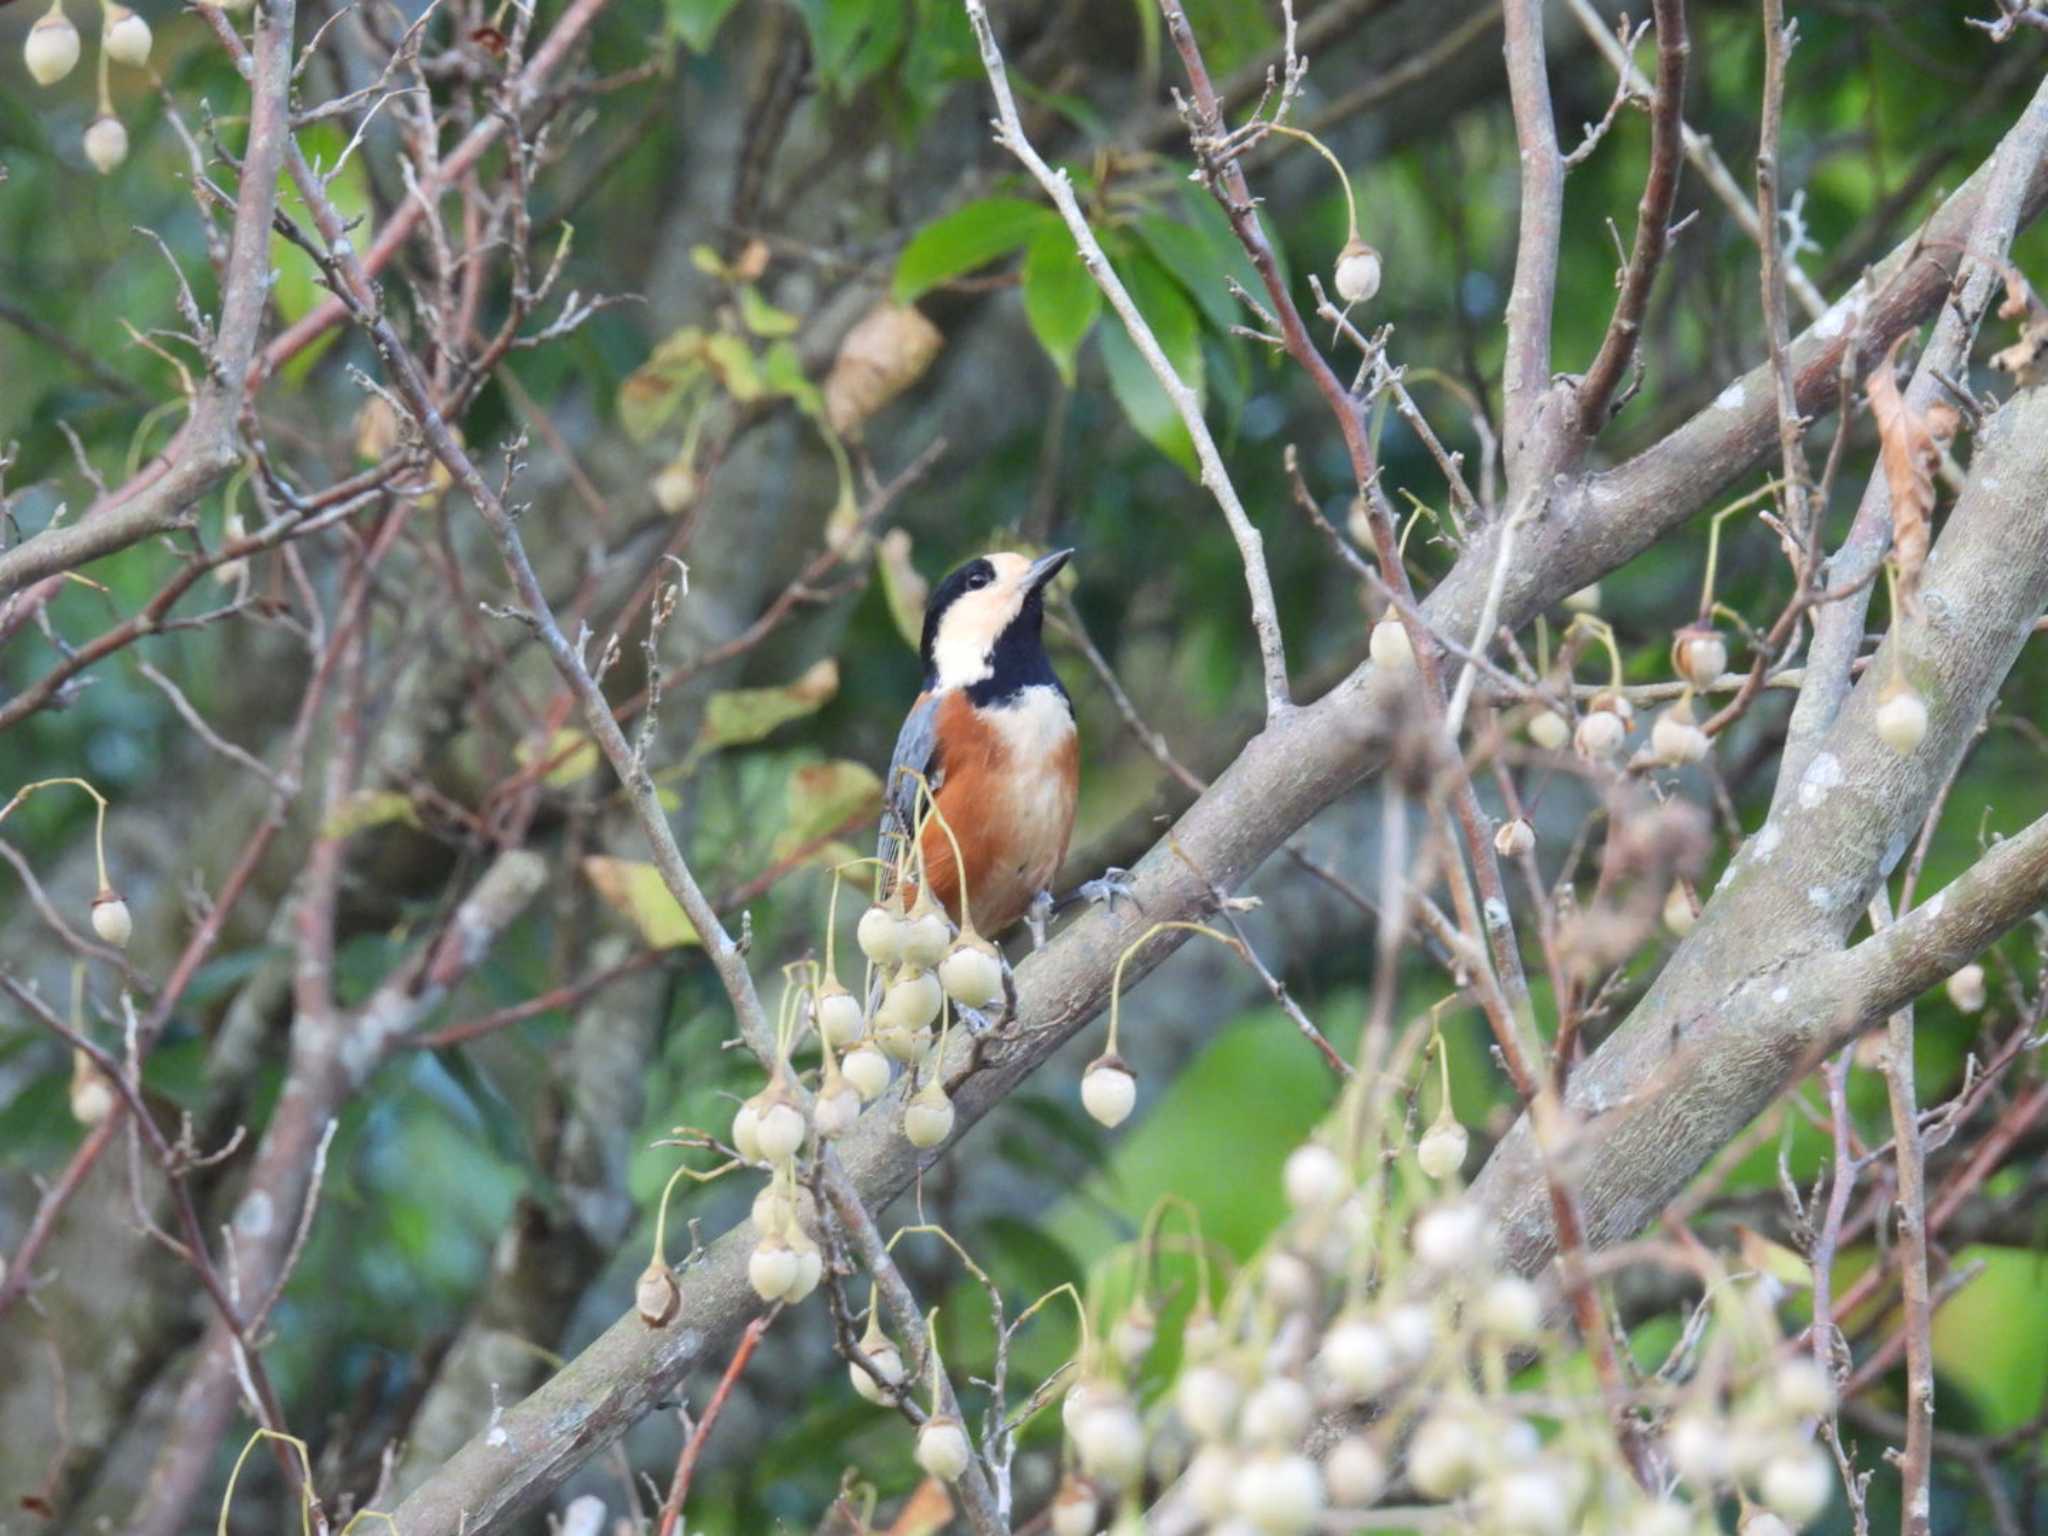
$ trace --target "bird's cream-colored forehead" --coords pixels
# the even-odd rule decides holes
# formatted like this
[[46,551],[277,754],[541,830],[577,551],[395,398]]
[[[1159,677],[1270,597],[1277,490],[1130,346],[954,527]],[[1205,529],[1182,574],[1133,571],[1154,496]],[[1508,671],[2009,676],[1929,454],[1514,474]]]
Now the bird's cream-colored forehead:
[[1032,562],[1024,556],[1013,552],[996,552],[985,557],[992,568],[996,578],[995,585],[1004,586],[1013,585],[1029,571]]
[[989,654],[1003,631],[1021,610],[1026,595],[1025,580],[1033,562],[1016,553],[1000,552],[985,557],[996,577],[990,584],[962,592],[947,608],[940,621],[933,658],[941,686],[964,686],[985,678],[990,672]]

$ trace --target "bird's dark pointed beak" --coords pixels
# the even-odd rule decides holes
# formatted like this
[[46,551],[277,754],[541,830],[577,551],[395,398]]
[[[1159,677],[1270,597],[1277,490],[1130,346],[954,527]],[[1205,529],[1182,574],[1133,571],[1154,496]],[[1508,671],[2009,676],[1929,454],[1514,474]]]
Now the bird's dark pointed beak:
[[1037,560],[1027,571],[1026,590],[1035,591],[1044,589],[1066,565],[1075,552],[1072,547],[1050,553]]

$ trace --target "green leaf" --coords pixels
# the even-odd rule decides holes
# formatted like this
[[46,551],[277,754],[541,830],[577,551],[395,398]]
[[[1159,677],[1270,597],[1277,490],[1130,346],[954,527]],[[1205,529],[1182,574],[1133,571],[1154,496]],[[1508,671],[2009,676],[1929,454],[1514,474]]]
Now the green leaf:
[[1135,231],[1149,251],[1195,301],[1210,324],[1225,333],[1243,317],[1227,287],[1226,278],[1240,274],[1220,259],[1209,233],[1161,214],[1151,213],[1135,220]]
[[912,562],[912,538],[907,530],[900,527],[890,530],[879,543],[878,566],[890,615],[899,633],[914,651],[921,646],[924,609],[929,595],[929,583]]
[[[1101,327],[1101,344],[1112,392],[1133,427],[1192,477],[1199,476],[1199,466],[1187,426],[1139,350],[1120,324]],[[1148,256],[1139,255],[1117,264],[1119,272],[1169,362],[1199,403],[1205,396],[1198,320],[1190,302],[1165,270]]]
[[[773,854],[779,860],[793,857],[801,850],[859,817],[879,816],[883,790],[879,776],[864,764],[849,760],[833,760],[801,767],[791,774],[787,791],[788,820],[774,841]],[[828,862],[839,862],[830,845],[820,851]]]
[[814,713],[835,695],[839,682],[838,663],[829,657],[814,665],[795,681],[785,686],[725,690],[712,693],[707,699],[703,729],[693,756],[722,747],[758,742],[785,723]]
[[515,751],[515,758],[523,767],[536,761],[554,764],[544,775],[544,782],[551,787],[562,788],[572,786],[596,770],[600,760],[597,746],[588,734],[580,729],[565,727],[554,732],[545,745],[537,751],[530,742],[521,742]]
[[728,334],[719,334],[707,338],[703,349],[726,390],[737,402],[750,403],[761,398],[765,390],[752,351],[741,337]]
[[824,413],[824,400],[821,392],[806,375],[800,355],[789,340],[777,340],[767,347],[756,360],[762,384],[770,393],[788,398],[810,417],[822,420]]
[[742,322],[751,333],[762,338],[785,337],[795,333],[800,323],[798,317],[769,303],[753,285],[749,284],[738,289],[739,308]]
[[1101,291],[1082,259],[1071,234],[1063,222],[1047,225],[1032,237],[1025,254],[1022,270],[1024,308],[1033,332],[1052,359],[1063,381],[1071,388],[1079,349],[1097,320],[1103,303]]
[[706,378],[706,337],[697,327],[683,327],[666,338],[641,366],[628,375],[619,388],[618,407],[621,424],[632,440],[644,443],[662,429]]
[[661,949],[701,943],[698,933],[666,886],[653,864],[594,854],[583,859],[582,870],[601,900],[631,921],[651,948]]
[[1057,222],[1057,215],[1043,205],[1017,198],[997,197],[973,202],[923,228],[910,240],[899,257],[892,294],[897,303],[907,303],[941,283],[978,268],[1021,247],[1050,222]]
[[707,52],[722,23],[737,4],[737,0],[667,0],[667,14],[671,25],[688,48],[699,54]]
[[413,826],[419,825],[410,797],[400,791],[375,791],[366,789],[357,791],[340,803],[322,826],[320,836],[327,840],[341,840],[373,827],[398,822]]

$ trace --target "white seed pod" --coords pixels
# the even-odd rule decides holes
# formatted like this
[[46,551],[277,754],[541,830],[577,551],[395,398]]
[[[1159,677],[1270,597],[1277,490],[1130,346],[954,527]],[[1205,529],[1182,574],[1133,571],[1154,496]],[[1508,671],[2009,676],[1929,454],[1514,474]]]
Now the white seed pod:
[[1666,1436],[1666,1447],[1675,1468],[1684,1479],[1700,1492],[1710,1491],[1727,1480],[1732,1470],[1729,1440],[1725,1427],[1705,1412],[1684,1412],[1673,1418]]
[[1236,1376],[1224,1366],[1212,1362],[1184,1367],[1175,1385],[1174,1404],[1181,1421],[1197,1439],[1205,1441],[1218,1440],[1228,1434],[1235,1420],[1242,1393]]
[[1686,881],[1674,881],[1663,906],[1662,917],[1665,927],[1675,936],[1682,938],[1688,935],[1697,924],[1699,912],[1696,894]]
[[1657,1500],[1642,1505],[1632,1512],[1623,1528],[1624,1536],[1693,1536],[1696,1529],[1693,1513],[1685,1505],[1669,1500]]
[[1711,740],[1696,724],[1690,705],[1683,698],[1661,713],[1651,729],[1651,749],[1660,762],[1670,766],[1678,766],[1703,760],[1711,750]]
[[905,1107],[903,1117],[903,1128],[907,1140],[920,1149],[929,1149],[942,1143],[952,1131],[955,1120],[954,1106],[938,1082],[932,1081],[912,1097]]
[[905,921],[902,915],[879,903],[869,907],[858,921],[856,932],[858,945],[869,960],[880,967],[893,968],[902,962]]
[[1084,1377],[1069,1388],[1062,1399],[1061,1408],[1063,1429],[1070,1440],[1078,1433],[1079,1424],[1089,1410],[1101,1402],[1116,1400],[1121,1397],[1121,1390],[1114,1381],[1097,1377]]
[[806,1238],[792,1245],[797,1265],[797,1273],[783,1293],[783,1300],[792,1305],[800,1302],[813,1292],[822,1279],[823,1267],[822,1255],[816,1244]]
[[971,1458],[971,1445],[963,1424],[956,1418],[940,1414],[929,1419],[920,1427],[916,1442],[915,1457],[919,1465],[926,1473],[948,1483],[956,1481],[965,1471]]
[[762,1157],[769,1162],[779,1164],[791,1158],[802,1145],[807,1129],[804,1113],[791,1100],[778,1095],[758,1111],[755,1139]]
[[1599,610],[1601,599],[1601,585],[1596,581],[1568,595],[1563,601],[1563,606],[1571,612],[1594,613]]
[[1739,1536],[1792,1536],[1791,1528],[1776,1514],[1760,1507],[1754,1507],[1741,1518],[1738,1528]]
[[768,1236],[758,1242],[749,1257],[748,1274],[750,1285],[764,1301],[782,1300],[799,1278],[800,1270],[798,1255],[785,1240],[778,1236]]
[[1352,1434],[1338,1441],[1325,1458],[1324,1472],[1330,1497],[1341,1508],[1363,1508],[1376,1502],[1386,1488],[1388,1477],[1386,1459],[1364,1435]]
[[[215,567],[212,574],[215,581],[223,587],[232,588],[237,586],[245,579],[249,569],[248,557],[238,557],[223,561]],[[221,536],[223,544],[237,543],[247,537],[246,525],[239,511],[228,511],[223,518]]]
[[1111,1329],[1110,1346],[1113,1356],[1128,1370],[1134,1371],[1152,1350],[1157,1338],[1157,1316],[1141,1299],[1132,1303],[1118,1319]]
[[1314,1462],[1300,1454],[1270,1453],[1249,1459],[1237,1472],[1232,1499],[1237,1513],[1259,1531],[1276,1536],[1296,1536],[1313,1528],[1325,1504],[1324,1481]]
[[828,980],[820,989],[814,1008],[815,1025],[821,1037],[836,1051],[845,1051],[865,1035],[866,1025],[861,1003],[842,984]]
[[1263,1381],[1247,1397],[1240,1416],[1240,1435],[1248,1444],[1287,1449],[1298,1443],[1308,1427],[1313,1413],[1313,1402],[1306,1386],[1291,1377],[1273,1376]]
[[1198,1297],[1184,1324],[1182,1338],[1183,1358],[1188,1361],[1207,1360],[1219,1350],[1224,1340],[1222,1325],[1206,1299]]
[[680,1288],[673,1270],[661,1259],[655,1258],[641,1274],[635,1286],[635,1309],[642,1321],[651,1328],[664,1328],[676,1317],[680,1309]]
[[860,1044],[848,1052],[840,1063],[841,1076],[855,1087],[863,1101],[871,1102],[887,1089],[891,1070],[888,1058],[873,1044]]
[[124,950],[130,941],[133,930],[132,916],[126,902],[110,889],[102,889],[95,897],[90,911],[91,924],[96,934],[105,942]]
[[1423,1421],[1410,1443],[1407,1463],[1410,1482],[1427,1497],[1440,1500],[1455,1497],[1470,1487],[1482,1466],[1487,1449],[1483,1438],[1463,1417],[1451,1412],[1438,1412]]
[[1489,1486],[1486,1502],[1495,1523],[1493,1527],[1506,1536],[1567,1536],[1572,1514],[1570,1493],[1559,1472],[1544,1466],[1527,1466],[1510,1471]]
[[1369,653],[1375,663],[1397,674],[1412,673],[1416,667],[1416,658],[1409,634],[1398,616],[1390,614],[1376,622],[1369,635]]
[[1488,1230],[1484,1215],[1476,1205],[1461,1201],[1440,1204],[1424,1212],[1416,1222],[1413,1233],[1413,1246],[1416,1257],[1428,1267],[1443,1273],[1467,1273],[1483,1263],[1489,1258]]
[[1574,749],[1581,758],[1591,762],[1609,761],[1622,749],[1628,728],[1618,713],[1604,709],[1593,709],[1582,715],[1573,736]]
[[104,10],[101,46],[111,60],[130,67],[141,68],[147,64],[152,44],[152,34],[147,20],[125,5],[113,4]]
[[1949,976],[1944,983],[1945,992],[1950,1001],[1958,1010],[1967,1014],[1976,1014],[1984,1008],[1987,995],[1985,971],[1981,965],[1973,962],[1960,968]]
[[1234,1506],[1234,1487],[1240,1464],[1239,1458],[1225,1445],[1210,1443],[1199,1449],[1186,1470],[1184,1485],[1190,1504],[1199,1515],[1212,1524],[1220,1522],[1230,1515]]
[[1437,1327],[1433,1313],[1427,1304],[1420,1302],[1408,1302],[1390,1309],[1382,1319],[1397,1361],[1403,1369],[1413,1370],[1425,1363],[1435,1347]]
[[1519,858],[1533,850],[1536,841],[1533,829],[1526,819],[1516,817],[1505,822],[1496,830],[1494,841],[1497,853],[1504,857]]
[[1561,751],[1571,739],[1572,729],[1564,715],[1553,709],[1540,708],[1529,719],[1526,729],[1532,741],[1545,751]]
[[687,510],[696,501],[701,490],[699,478],[687,454],[663,467],[649,482],[649,490],[656,504],[663,514],[674,517]]
[[1049,1522],[1052,1536],[1093,1536],[1099,1516],[1099,1502],[1092,1487],[1081,1479],[1069,1477],[1062,1481],[1052,1503]]
[[71,1077],[68,1092],[69,1107],[73,1117],[82,1127],[98,1126],[113,1111],[117,1096],[114,1086],[86,1051],[74,1047]]
[[1789,1419],[1800,1420],[1823,1417],[1833,1411],[1835,1404],[1834,1388],[1827,1372],[1811,1357],[1796,1357],[1781,1364],[1774,1374],[1769,1400],[1772,1407]]
[[1710,625],[1700,624],[1680,629],[1675,636],[1672,649],[1673,670],[1694,689],[1706,690],[1727,670],[1729,649],[1719,631]]
[[907,1065],[923,1060],[933,1044],[934,1036],[929,1027],[912,1029],[882,1024],[875,1030],[874,1043],[886,1058]]
[[1082,1467],[1091,1478],[1119,1490],[1136,1480],[1143,1470],[1146,1445],[1142,1426],[1133,1405],[1119,1394],[1104,1395],[1090,1402],[1073,1432],[1073,1439]]
[[30,29],[24,45],[24,64],[37,85],[49,86],[63,79],[76,66],[81,50],[80,35],[64,11],[61,0],[55,0],[51,7]]
[[102,175],[110,174],[127,159],[129,143],[127,131],[118,118],[110,114],[103,114],[95,119],[84,134],[83,143],[87,158]]
[[812,1108],[812,1119],[820,1138],[833,1139],[843,1134],[853,1126],[861,1111],[863,1098],[857,1087],[844,1078],[843,1068],[840,1081],[820,1092],[815,1099]]
[[1264,1259],[1260,1271],[1261,1289],[1266,1300],[1282,1312],[1297,1311],[1313,1305],[1317,1298],[1319,1287],[1314,1269],[1303,1257],[1285,1250],[1275,1250]]
[[887,988],[876,1011],[875,1023],[878,1033],[889,1031],[917,1031],[928,1027],[939,1015],[942,1004],[942,994],[938,979],[927,970],[905,965]]
[[942,911],[927,898],[921,898],[918,906],[903,924],[901,952],[903,963],[925,970],[935,969],[946,956],[952,940],[951,927]]
[[1316,1360],[1323,1376],[1350,1396],[1361,1399],[1377,1396],[1394,1383],[1398,1373],[1394,1346],[1384,1329],[1360,1315],[1340,1317],[1327,1333]]
[[993,1005],[1003,997],[1003,974],[1000,956],[993,945],[977,936],[963,936],[945,955],[938,967],[939,981],[947,996],[964,1007],[980,1009]]
[[1339,297],[1348,305],[1370,301],[1377,293],[1381,285],[1382,263],[1379,253],[1354,234],[1340,252],[1333,274],[1333,283]]
[[1417,1159],[1424,1172],[1434,1179],[1443,1180],[1453,1177],[1462,1168],[1469,1149],[1469,1136],[1462,1124],[1450,1112],[1447,1105],[1417,1143]]
[[1901,755],[1909,755],[1920,745],[1927,732],[1929,716],[1924,699],[1908,685],[1896,681],[1881,694],[1875,717],[1876,732],[1886,744]]
[[1534,1338],[1541,1329],[1543,1311],[1540,1297],[1535,1287],[1518,1276],[1506,1275],[1494,1279],[1479,1296],[1475,1312],[1476,1320],[1487,1331],[1509,1342],[1523,1342]]
[[753,1097],[733,1111],[733,1151],[750,1163],[763,1163],[768,1160],[762,1151],[762,1107]]
[[[876,1371],[891,1386],[899,1385],[904,1380],[904,1368],[900,1354],[892,1343],[885,1338],[873,1344],[866,1339],[861,1340],[861,1350]],[[849,1362],[849,1377],[855,1392],[865,1400],[877,1406],[887,1406],[891,1401],[890,1391],[858,1364]]]
[[751,1220],[758,1232],[782,1232],[788,1224],[795,1220],[796,1206],[793,1192],[785,1191],[779,1181],[771,1179],[756,1195],[751,1206]]
[[1779,1451],[1764,1464],[1757,1490],[1766,1504],[1795,1527],[1804,1527],[1818,1517],[1831,1502],[1835,1481],[1834,1471],[1825,1455],[1809,1444]]
[[1284,1164],[1283,1181],[1288,1203],[1295,1211],[1303,1213],[1324,1211],[1338,1203],[1351,1189],[1351,1180],[1342,1160],[1328,1147],[1318,1142],[1307,1142],[1294,1150]]
[[1134,1109],[1137,1087],[1134,1074],[1120,1056],[1105,1054],[1091,1063],[1084,1073],[1081,1084],[1081,1097],[1087,1113],[1103,1126],[1112,1128],[1122,1123]]

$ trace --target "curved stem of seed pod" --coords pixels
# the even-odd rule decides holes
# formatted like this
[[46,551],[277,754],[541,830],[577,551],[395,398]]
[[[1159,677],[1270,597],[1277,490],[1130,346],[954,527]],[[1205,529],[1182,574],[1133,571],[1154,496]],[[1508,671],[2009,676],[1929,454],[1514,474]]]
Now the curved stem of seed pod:
[[256,1446],[267,1439],[290,1447],[296,1452],[302,1471],[300,1486],[303,1526],[310,1531],[314,1498],[314,1487],[308,1449],[304,1441],[289,1433],[260,1426],[253,1430],[233,1465],[220,1505],[219,1529],[224,1532],[228,1526],[228,1516],[241,1470]]
[[1206,936],[1232,949],[1243,958],[1250,959],[1240,940],[1201,923],[1181,920],[1155,922],[1120,953],[1113,975],[1106,1053],[1115,1055],[1120,1015],[1121,981],[1125,965],[1133,954],[1160,933],[1168,931],[1184,931]]
[[113,115],[110,87],[110,59],[106,49],[103,45],[97,53],[98,112],[101,117]]
[[1209,1296],[1210,1276],[1206,1249],[1197,1208],[1183,1196],[1168,1191],[1155,1201],[1146,1218],[1140,1240],[1141,1284],[1149,1289],[1151,1271],[1154,1266],[1160,1228],[1169,1209],[1177,1210],[1184,1216],[1191,1238],[1191,1250],[1197,1273],[1197,1296],[1205,1305]]
[[1397,557],[1405,561],[1406,543],[1416,527],[1425,515],[1434,524],[1439,524],[1441,520],[1435,510],[1419,500],[1410,496],[1414,509],[1404,526],[1397,542]]
[[1348,238],[1360,239],[1355,198],[1348,175],[1334,154],[1312,133],[1276,123],[1267,124],[1267,131],[1306,142],[1324,158],[1338,178],[1346,196],[1348,219]]
[[1448,1071],[1448,1051],[1439,1027],[1434,1027],[1432,1037],[1432,1048],[1437,1056],[1440,1069],[1440,1093],[1439,1120],[1451,1114],[1451,1092]]
[[[938,807],[925,776],[907,768],[900,771],[911,774],[916,780],[925,812],[920,825],[919,841],[921,858],[923,828],[935,820],[946,839],[954,855],[960,913],[960,931],[963,936],[975,934],[971,918],[966,870],[960,847],[947,819]],[[924,871],[920,865],[921,894],[925,893]]]
[[929,1310],[926,1320],[926,1345],[929,1367],[928,1381],[931,1401],[930,1414],[935,1417],[940,1413],[942,1401],[940,1387],[942,1376],[942,1365],[935,1324],[939,1308],[935,1306]]
[[88,781],[79,777],[55,777],[31,782],[22,786],[0,810],[0,823],[35,792],[47,788],[67,785],[79,788],[92,798],[96,806],[95,848],[100,892],[111,892],[104,846],[105,821],[108,803],[103,795]]
[[837,902],[842,879],[842,869],[836,866],[832,873],[832,881],[828,898],[828,918],[825,938],[824,975],[827,980],[836,982],[835,951]]
[[1710,522],[1709,542],[1699,608],[1700,622],[1709,622],[1713,611],[1718,562],[1718,553],[1723,523],[1731,516],[1747,507],[1751,499],[1745,498],[1714,515]]
[[1574,628],[1590,633],[1600,640],[1607,653],[1610,664],[1610,689],[1618,693],[1624,684],[1624,670],[1611,625],[1594,615],[1582,614],[1575,617],[1567,631],[1568,636]]
[[653,1258],[655,1262],[666,1264],[665,1235],[666,1218],[670,1199],[676,1182],[691,1171],[686,1164],[678,1166],[665,1183],[660,1199],[653,1241]]
[[[1903,618],[1897,587],[1897,561],[1888,555],[1884,562],[1887,591],[1888,609],[1892,629],[1901,629]],[[1893,681],[1903,683],[1904,678],[1900,645],[1895,644],[1890,647],[1890,676]]]

